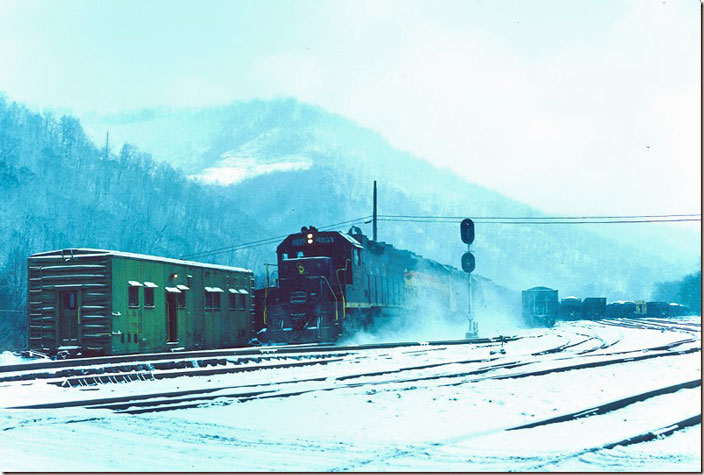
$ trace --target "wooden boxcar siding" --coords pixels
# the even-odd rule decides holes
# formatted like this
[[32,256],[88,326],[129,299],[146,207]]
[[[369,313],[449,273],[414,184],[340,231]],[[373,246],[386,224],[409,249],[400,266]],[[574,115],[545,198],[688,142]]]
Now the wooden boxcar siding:
[[61,291],[76,291],[77,303],[77,345],[91,352],[109,354],[111,339],[110,271],[108,259],[105,255],[74,256],[67,261],[68,253],[65,257],[61,255],[28,257],[28,282],[29,348],[40,351],[53,350],[61,346],[60,337],[61,322],[59,312],[60,307],[59,300]]
[[[115,256],[113,260],[113,312],[120,315],[113,318],[113,354],[166,351],[171,347],[188,348],[210,348],[245,345],[251,338],[253,302],[253,274],[249,272],[239,272]],[[190,288],[185,293],[186,306],[177,310],[177,342],[168,343],[167,307],[166,302],[167,296],[166,287],[176,287],[182,284]],[[139,287],[139,307],[133,308],[128,307],[128,295],[129,281],[136,281],[140,283],[151,282],[159,286],[154,289],[154,308],[145,308],[144,286]],[[222,289],[220,310],[205,309],[205,287],[218,287]],[[229,309],[229,288],[247,290],[245,309]],[[174,273],[178,276],[172,280]]]

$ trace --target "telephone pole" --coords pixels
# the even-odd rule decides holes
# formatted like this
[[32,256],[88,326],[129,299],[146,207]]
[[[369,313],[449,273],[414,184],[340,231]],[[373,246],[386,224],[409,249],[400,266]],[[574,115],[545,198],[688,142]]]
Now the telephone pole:
[[373,240],[377,242],[377,183],[375,179],[373,189]]

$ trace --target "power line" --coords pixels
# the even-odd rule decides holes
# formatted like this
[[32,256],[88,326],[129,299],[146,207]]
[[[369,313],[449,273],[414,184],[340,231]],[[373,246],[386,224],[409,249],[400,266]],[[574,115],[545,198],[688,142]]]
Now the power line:
[[[579,220],[559,221],[555,220],[535,221],[531,221],[519,219],[511,220],[493,220],[493,219],[485,221],[486,218],[473,218],[474,223],[489,224],[535,224],[542,225],[565,224],[575,225],[576,224],[616,224],[639,223],[655,223],[678,222],[694,222],[701,221],[701,217],[697,218],[665,219],[621,220]],[[448,223],[453,224],[461,221],[457,219],[452,220],[444,219],[409,219],[387,218],[379,217],[380,221],[395,222],[435,223]]]
[[[508,216],[480,216],[472,217],[473,221],[480,220],[570,220],[619,219],[623,220],[630,219],[661,218],[674,218],[701,217],[701,213],[692,213],[688,214],[674,214],[652,215],[632,215],[610,216],[516,216],[512,217]],[[432,215],[428,216],[412,215],[379,215],[379,218],[419,219],[428,220],[440,219],[443,220],[462,220],[468,216],[446,216]]]
[[[243,250],[255,247],[276,243],[290,235],[290,233],[281,235],[253,241],[231,245],[226,247],[210,250],[200,252],[181,257],[183,260],[222,254],[233,251],[239,250]],[[350,224],[362,223],[372,216],[363,217],[322,226],[318,229],[322,230],[339,226]]]
[[[486,224],[527,224],[531,225],[576,224],[616,224],[639,223],[688,222],[701,221],[701,214],[690,214],[639,215],[619,216],[597,216],[561,217],[557,216],[541,217],[514,217],[488,216],[472,218],[474,222]],[[220,248],[203,251],[185,256],[180,259],[191,259],[217,255],[239,250],[243,250],[276,243],[290,235],[290,233],[272,237],[236,244]],[[455,223],[461,221],[466,216],[448,216],[390,215],[378,215],[378,221],[395,222],[438,223]],[[321,231],[345,225],[350,225],[368,223],[372,215],[339,222],[319,227]]]

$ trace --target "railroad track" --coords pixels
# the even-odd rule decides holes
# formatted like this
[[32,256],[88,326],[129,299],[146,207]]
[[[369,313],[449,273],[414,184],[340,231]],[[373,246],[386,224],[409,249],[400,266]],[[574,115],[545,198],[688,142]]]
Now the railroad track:
[[[71,361],[71,367],[60,369],[44,369],[44,365],[33,371],[16,371],[16,364],[7,371],[0,371],[0,383],[30,383],[41,379],[45,383],[70,387],[112,383],[166,379],[184,376],[208,376],[253,371],[261,369],[291,368],[336,362],[349,357],[365,358],[368,352],[374,350],[410,347],[415,349],[399,352],[403,355],[419,356],[430,351],[443,351],[455,345],[472,343],[476,349],[518,339],[514,337],[499,337],[495,339],[478,339],[472,340],[385,344],[341,347],[328,347],[321,353],[318,348],[308,348],[303,351],[293,351],[288,347],[285,352],[267,351],[263,354],[248,356],[229,356],[200,358],[175,358],[142,362],[127,362],[116,364],[102,364],[83,366],[72,366],[75,362]],[[399,353],[394,355],[381,353],[375,356],[379,359],[398,357]]]
[[[183,360],[155,362],[146,365],[142,363],[132,366],[113,366],[84,369],[64,370],[46,383],[67,386],[83,386],[97,384],[168,379],[185,376],[207,376],[237,373],[268,369],[294,368],[315,365],[323,365],[341,361],[343,357],[353,354],[349,353],[331,353],[322,356],[311,354],[279,356],[259,356],[255,358],[241,358],[235,361],[223,358],[203,360]],[[406,371],[432,368],[456,364],[465,364],[489,360],[460,360],[432,364],[423,366],[383,371],[364,375],[366,376],[396,373]],[[583,335],[587,337],[575,343],[571,342],[532,354],[532,356],[538,356],[558,353],[580,345],[595,338]],[[687,339],[661,346],[621,353],[662,350],[671,349],[679,345],[696,341]],[[38,375],[26,374],[12,376],[6,380],[12,381],[37,379],[52,376],[52,373],[42,373]],[[576,354],[580,355],[610,346],[603,344]],[[379,354],[376,358],[392,357],[392,355]],[[310,361],[287,361],[291,358],[308,360]],[[426,350],[407,352],[416,355]],[[436,346],[433,351],[444,349]],[[575,358],[573,355],[561,359]],[[254,363],[247,367],[246,363]],[[516,367],[513,362],[510,367]],[[219,366],[213,369],[209,366]]]
[[[138,406],[162,406],[161,411],[168,407],[179,408],[182,402],[189,402],[189,406],[196,400],[201,399],[201,403],[220,397],[227,397],[247,400],[256,395],[251,393],[252,388],[265,386],[284,386],[297,383],[322,382],[328,380],[342,381],[414,371],[420,371],[453,365],[485,363],[495,361],[498,357],[456,359],[428,364],[409,366],[379,371],[330,376],[329,372],[322,376],[302,379],[298,378],[286,381],[235,386],[227,386],[197,390],[181,391],[142,395],[94,399],[64,403],[48,403],[12,407],[16,409],[40,409],[70,407],[109,408],[122,411],[132,402],[136,402]],[[213,370],[196,369],[192,370],[169,371],[159,377],[160,373],[151,373],[146,376],[150,379],[168,378],[194,374],[222,374],[242,371],[271,368],[303,366],[341,361],[343,354],[336,353],[337,358],[323,361],[315,360],[308,362],[238,368],[220,368]],[[81,375],[71,379],[78,384],[85,385],[90,383],[91,378],[99,381],[116,382],[116,375],[100,375],[88,377]],[[496,364],[477,370],[481,374],[497,369],[521,365],[526,363],[509,362]],[[246,390],[245,394],[236,393],[227,395],[211,396],[213,392],[232,389]],[[382,353],[374,356],[378,359],[391,358],[395,355]],[[429,347],[423,344],[424,348],[434,351],[446,349],[442,347]],[[420,349],[404,353],[415,355],[423,354]],[[139,379],[132,373],[125,373],[125,377]],[[162,398],[159,404],[153,404],[153,398]],[[52,381],[57,384],[61,381],[65,383],[71,378]],[[513,341],[504,337],[503,341]],[[261,394],[273,392],[268,390]],[[188,399],[177,399],[184,396]],[[199,398],[198,394],[205,396]],[[550,350],[561,348],[557,347]]]
[[[42,409],[72,407],[83,407],[91,409],[110,409],[120,413],[137,414],[148,412],[158,412],[197,407],[216,399],[245,402],[257,399],[280,398],[291,397],[313,392],[358,388],[368,386],[394,385],[447,379],[475,377],[461,381],[442,384],[441,386],[454,386],[491,380],[516,379],[533,376],[539,376],[563,372],[645,360],[653,358],[685,354],[700,351],[700,347],[681,351],[664,350],[667,352],[655,353],[647,349],[645,354],[541,369],[510,374],[499,374],[476,378],[476,376],[500,370],[513,369],[535,363],[535,361],[515,361],[501,362],[466,371],[373,381],[350,382],[355,379],[368,378],[414,371],[421,371],[450,365],[488,363],[498,360],[497,358],[452,361],[380,371],[333,376],[328,374],[317,377],[256,384],[222,387],[106,398],[16,406],[8,409]],[[281,387],[297,384],[326,382],[329,384],[298,390],[282,391]]]
[[[692,380],[633,395],[578,411],[520,425],[504,427],[452,437],[434,442],[420,445],[414,445],[403,450],[396,448],[388,453],[358,462],[352,467],[348,466],[333,468],[329,471],[354,470],[360,467],[376,463],[403,457],[412,457],[421,452],[427,453],[435,448],[459,443],[475,438],[506,432],[523,430],[590,417],[606,414],[655,397],[674,393],[681,390],[701,387],[701,380]],[[569,455],[569,458],[576,457],[592,452],[649,441],[659,437],[665,437],[685,428],[701,423],[701,414],[624,439],[592,447]],[[554,461],[549,461],[538,465],[532,469],[536,469],[556,463]]]
[[528,471],[539,471],[545,467],[556,464],[568,459],[580,457],[590,453],[597,453],[606,450],[613,449],[620,446],[624,447],[657,439],[667,437],[681,430],[701,424],[701,412],[700,414],[663,426],[620,440],[589,448],[549,461],[543,461],[525,470]]
[[660,323],[649,320],[623,318],[618,320],[608,319],[603,319],[598,321],[603,324],[628,328],[632,328],[652,330],[663,331],[671,331],[691,334],[701,332],[701,325],[700,327],[671,323]]
[[691,321],[684,321],[677,318],[669,319],[659,318],[653,317],[649,317],[646,321],[651,321],[662,324],[669,325],[675,324],[681,326],[690,327],[701,328],[701,322]]
[[472,344],[488,344],[519,340],[522,337],[512,336],[504,337],[482,338],[458,340],[445,340],[422,342],[404,342],[338,346],[322,344],[304,345],[268,346],[264,347],[193,351],[170,353],[160,353],[138,354],[71,359],[67,360],[53,360],[0,366],[0,382],[12,380],[10,374],[43,370],[61,370],[69,368],[122,364],[135,365],[139,363],[164,362],[172,362],[176,365],[180,361],[199,359],[210,359],[220,357],[271,357],[275,356],[320,353],[349,352],[391,348],[410,347],[421,347],[424,352],[437,347]]
[[[231,372],[249,371],[268,362],[283,362],[278,364],[273,363],[265,367],[272,367],[301,366],[344,357],[349,353],[330,353],[323,355],[308,354],[298,355],[261,355],[250,357],[229,357],[158,360],[154,361],[72,367],[52,371],[39,369],[35,371],[0,373],[0,383],[42,380],[49,384],[57,384],[67,386],[92,384],[108,382],[123,382],[142,379],[158,379],[183,375],[207,375]],[[304,360],[312,360],[312,362],[296,364],[288,363],[291,359]],[[225,367],[211,370],[206,368]]]

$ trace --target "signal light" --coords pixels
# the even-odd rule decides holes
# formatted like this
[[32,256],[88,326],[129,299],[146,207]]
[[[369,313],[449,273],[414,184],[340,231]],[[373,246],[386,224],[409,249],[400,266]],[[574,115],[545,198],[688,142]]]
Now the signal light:
[[475,260],[474,255],[470,252],[466,252],[462,257],[461,261],[462,267],[462,268],[465,272],[470,273],[475,269]]
[[471,244],[474,240],[475,233],[474,230],[474,224],[472,220],[466,217],[461,223],[461,238],[463,242],[467,244]]

